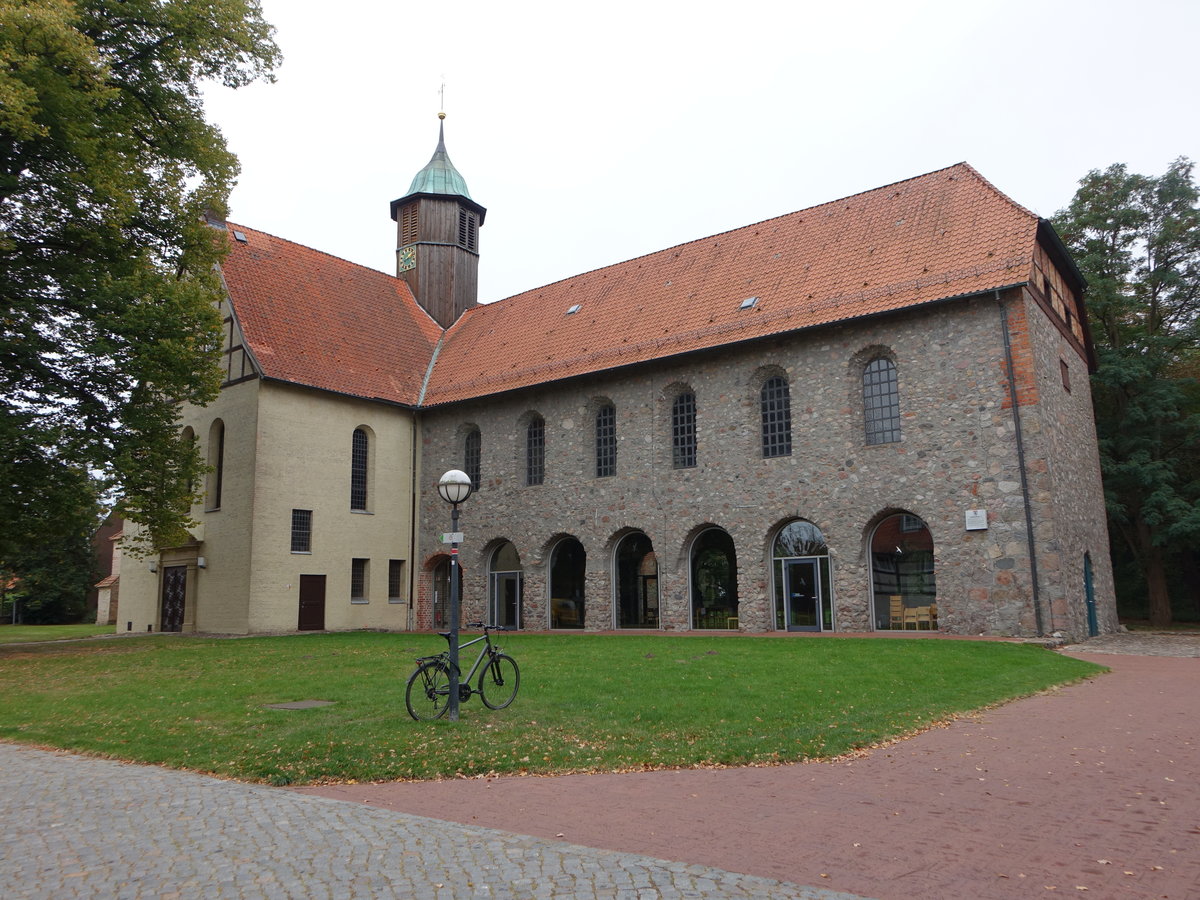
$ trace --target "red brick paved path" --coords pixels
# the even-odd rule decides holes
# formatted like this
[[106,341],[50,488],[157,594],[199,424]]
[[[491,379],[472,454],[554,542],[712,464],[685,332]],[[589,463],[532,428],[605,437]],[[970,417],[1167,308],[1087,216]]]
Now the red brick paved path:
[[1096,898],[1200,898],[1200,659],[1077,653],[1112,669],[1111,674],[976,715],[855,759],[780,767],[454,781],[435,783],[331,786],[304,791],[417,814],[620,851],[639,853],[880,898],[1019,898],[1065,896]]

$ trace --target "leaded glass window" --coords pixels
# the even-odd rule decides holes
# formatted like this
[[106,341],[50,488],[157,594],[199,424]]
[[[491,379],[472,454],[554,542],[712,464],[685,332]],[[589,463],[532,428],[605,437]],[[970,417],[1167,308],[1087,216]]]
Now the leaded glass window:
[[760,394],[762,445],[762,454],[764,458],[787,456],[791,455],[792,445],[789,386],[787,380],[780,376],[773,376],[763,384]]
[[616,469],[616,447],[615,406],[607,405],[600,408],[597,412],[595,422],[596,456],[596,477],[606,477],[615,475]]
[[526,469],[526,485],[539,485],[543,483],[544,477],[545,449],[545,423],[541,417],[537,416],[530,421],[527,428]]
[[686,468],[695,467],[697,463],[696,428],[696,406],[695,395],[689,391],[677,395],[672,407],[672,447],[674,468]]
[[869,445],[900,441],[900,415],[896,366],[889,359],[880,357],[873,360],[867,365],[863,375],[863,394],[865,425],[865,441]]
[[352,437],[351,479],[350,496],[350,509],[357,511],[367,511],[369,444],[368,436],[363,428],[355,428]]
[[480,486],[481,470],[481,436],[478,429],[474,429],[466,434],[464,450],[464,469],[471,481],[472,490],[478,490]]

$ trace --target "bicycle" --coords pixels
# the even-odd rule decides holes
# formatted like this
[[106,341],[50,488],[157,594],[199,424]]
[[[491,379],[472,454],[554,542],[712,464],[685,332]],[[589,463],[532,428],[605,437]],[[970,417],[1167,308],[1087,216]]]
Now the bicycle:
[[[510,630],[504,626],[490,626],[481,622],[468,624],[464,627],[484,629],[483,636],[459,645],[459,651],[481,642],[485,643],[466,677],[459,666],[459,702],[466,702],[474,694],[478,694],[485,705],[492,710],[504,709],[512,703],[519,689],[520,675],[516,661],[491,643],[490,632]],[[409,677],[406,689],[406,707],[411,717],[419,721],[431,721],[441,718],[445,713],[449,703],[451,666],[448,649],[437,656],[417,658],[418,667]],[[479,672],[477,687],[473,689],[470,684],[486,657],[487,661]],[[437,632],[449,642],[451,632]]]

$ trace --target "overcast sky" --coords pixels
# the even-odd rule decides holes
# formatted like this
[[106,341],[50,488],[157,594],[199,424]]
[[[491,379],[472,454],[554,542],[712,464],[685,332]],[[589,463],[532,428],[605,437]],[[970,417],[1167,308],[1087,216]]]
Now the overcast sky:
[[206,91],[208,111],[243,164],[230,219],[380,270],[395,272],[395,227],[388,210],[436,148],[440,86],[445,80],[446,144],[474,199],[489,210],[480,235],[480,300],[487,302],[609,264],[966,161],[1013,199],[1047,218],[1067,204],[1085,172],[1117,162],[1156,176],[1178,155],[1200,160],[1196,54],[1200,37],[1198,0],[910,0],[906,2],[661,2],[407,2],[396,0],[261,0],[285,58],[275,84]]

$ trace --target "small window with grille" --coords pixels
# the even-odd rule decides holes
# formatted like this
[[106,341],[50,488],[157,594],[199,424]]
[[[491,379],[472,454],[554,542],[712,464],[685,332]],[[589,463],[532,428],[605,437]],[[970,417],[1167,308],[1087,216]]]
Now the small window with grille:
[[869,445],[901,441],[901,429],[896,366],[889,359],[880,357],[873,360],[866,366],[863,376],[863,396],[865,423],[865,441]]
[[541,485],[544,480],[545,456],[545,423],[541,416],[536,416],[529,423],[527,427],[526,470],[526,485]]
[[304,509],[292,509],[291,539],[291,553],[311,553],[312,541],[312,510]]
[[611,405],[602,406],[597,412],[595,421],[596,477],[607,477],[615,475],[616,465],[617,444],[615,422],[615,407]]
[[350,602],[364,603],[368,601],[369,567],[369,559],[361,558],[352,558]]
[[403,603],[404,567],[404,560],[390,559],[388,570],[388,603]]
[[672,448],[674,469],[695,467],[697,463],[696,428],[696,406],[695,395],[689,391],[678,395],[672,405]]
[[766,381],[761,388],[760,397],[762,452],[764,458],[791,456],[792,444],[789,385],[786,379],[780,376],[773,376]]

